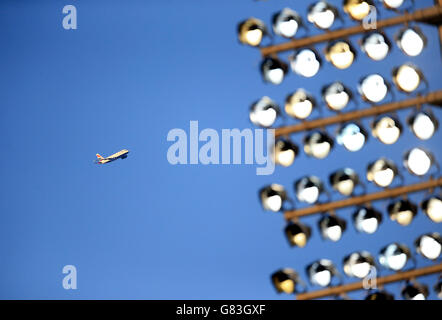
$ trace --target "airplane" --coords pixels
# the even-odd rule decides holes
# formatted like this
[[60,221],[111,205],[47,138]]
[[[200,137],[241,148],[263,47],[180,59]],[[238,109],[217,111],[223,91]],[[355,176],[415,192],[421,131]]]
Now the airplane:
[[101,156],[101,155],[97,153],[96,155],[98,159],[94,162],[97,164],[103,164],[114,161],[121,158],[122,159],[126,159],[129,152],[127,149],[124,149],[120,151],[109,156],[105,158]]

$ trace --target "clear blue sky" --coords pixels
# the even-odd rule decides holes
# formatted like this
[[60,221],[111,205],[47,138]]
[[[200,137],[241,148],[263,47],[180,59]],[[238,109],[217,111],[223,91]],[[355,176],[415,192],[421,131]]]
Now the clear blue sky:
[[[439,89],[441,81],[441,60],[436,28],[422,26],[430,42],[422,55],[415,58],[406,57],[395,47],[383,62],[372,62],[360,51],[356,62],[347,70],[337,70],[326,62],[316,77],[306,80],[290,74],[280,86],[264,85],[258,71],[260,58],[258,50],[239,45],[236,38],[236,23],[250,16],[261,18],[268,24],[273,13],[288,5],[305,16],[309,1],[186,1],[60,0],[32,1],[3,0],[0,4],[0,104],[1,167],[0,280],[0,299],[292,299],[275,293],[270,281],[270,274],[281,267],[291,267],[299,271],[305,281],[304,266],[319,258],[330,258],[341,268],[342,257],[361,248],[376,254],[386,244],[397,240],[410,246],[421,233],[442,230],[421,212],[410,226],[402,227],[389,220],[385,212],[386,201],[375,204],[384,214],[384,223],[375,235],[358,235],[351,224],[340,242],[333,243],[320,240],[316,226],[317,216],[304,220],[314,227],[312,241],[303,249],[290,249],[282,231],[284,224],[282,215],[263,212],[256,196],[260,187],[273,182],[283,184],[293,196],[293,181],[307,173],[317,175],[325,181],[331,171],[345,166],[352,167],[363,176],[368,162],[384,155],[401,164],[402,154],[411,147],[422,146],[432,150],[439,161],[442,155],[440,131],[429,141],[418,141],[407,128],[397,144],[386,146],[372,138],[360,152],[351,153],[338,146],[326,160],[310,159],[303,153],[291,168],[278,168],[272,176],[255,176],[255,166],[172,166],[167,161],[167,133],[172,127],[188,130],[189,120],[198,120],[201,128],[249,128],[248,111],[251,103],[266,94],[282,104],[288,93],[302,86],[318,97],[323,84],[339,79],[354,90],[360,77],[375,71],[390,79],[393,67],[409,61],[418,65],[428,78],[432,90]],[[62,288],[62,267],[70,263],[78,268],[78,290],[67,291]],[[107,155],[124,148],[132,150],[128,158],[100,167],[93,164],[96,152]],[[78,9],[78,30],[62,29],[62,7],[73,3]],[[432,0],[417,1],[420,8],[432,5]],[[421,279],[432,287],[435,281],[434,276]],[[391,40],[398,27],[386,29]],[[407,183],[419,181],[404,173]],[[387,287],[397,294],[400,284]],[[344,210],[339,215],[348,218],[351,212]],[[294,140],[300,144],[303,135],[295,135]],[[420,267],[429,264],[417,257]],[[409,111],[398,113],[403,121]],[[351,37],[355,47],[360,37]],[[363,293],[357,292],[352,297],[361,298]],[[419,202],[423,195],[411,196]],[[339,6],[342,1],[330,1]],[[440,110],[434,110],[441,120]],[[382,17],[391,15],[382,11]]]

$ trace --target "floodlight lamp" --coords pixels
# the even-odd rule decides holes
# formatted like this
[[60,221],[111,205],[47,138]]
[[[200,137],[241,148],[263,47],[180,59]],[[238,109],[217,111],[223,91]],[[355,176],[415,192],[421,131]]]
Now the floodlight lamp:
[[285,109],[286,113],[292,117],[298,119],[302,120],[307,118],[311,114],[313,110],[316,106],[316,101],[314,97],[303,89],[298,89],[297,91],[290,95],[286,98]]
[[240,23],[238,27],[238,37],[240,42],[247,45],[255,47],[260,45],[264,36],[268,34],[267,29],[263,21],[252,17]]
[[343,234],[346,229],[346,221],[334,215],[327,214],[322,217],[319,221],[319,228],[321,232],[322,237],[327,240],[332,240],[330,241],[336,242],[340,240]]
[[373,234],[377,230],[379,226],[382,222],[382,214],[378,211],[372,208],[364,206],[357,208],[353,215],[353,220],[356,230],[362,233]]
[[424,78],[423,74],[420,69],[410,64],[405,64],[393,70],[393,80],[397,88],[401,91],[407,93],[411,93],[417,89]]
[[428,233],[430,234],[425,234],[416,239],[415,243],[416,251],[425,258],[430,260],[434,260],[438,259],[441,253],[442,249],[442,236],[438,233]]
[[391,294],[384,290],[377,290],[377,291],[370,293],[366,296],[365,300],[370,300],[387,301],[394,300],[394,295]]
[[298,154],[299,149],[293,142],[288,139],[279,138],[275,143],[275,150],[274,148],[275,156],[275,163],[282,166],[286,167],[291,166],[295,159]]
[[386,115],[377,118],[373,123],[372,128],[372,135],[380,141],[385,144],[389,145],[395,143],[399,138],[402,132],[402,125],[396,117],[388,115]]
[[442,222],[442,198],[439,196],[434,195],[427,198],[422,202],[421,207],[422,211],[434,222],[438,223]]
[[392,202],[387,206],[387,210],[391,220],[395,221],[403,226],[408,226],[412,222],[414,218],[417,214],[417,209],[418,209],[416,205],[410,201],[405,199],[399,199],[401,200],[396,200]]
[[309,22],[313,23],[317,28],[324,30],[330,29],[338,15],[338,11],[337,8],[331,5],[326,1],[319,1],[309,6],[307,18]]
[[277,118],[280,114],[280,109],[276,102],[265,96],[256,102],[252,104],[249,114],[250,121],[255,125],[260,127],[267,128],[271,127],[275,122]]
[[345,168],[336,171],[332,173],[329,177],[329,181],[333,189],[337,191],[344,196],[348,196],[352,195],[355,188],[359,183],[359,178],[357,173],[353,169],[349,168]]
[[371,254],[365,251],[355,252],[351,254],[344,258],[343,264],[343,268],[346,275],[350,277],[354,277],[362,279],[368,276],[373,268],[375,268],[375,261]]
[[367,55],[371,59],[377,61],[383,60],[388,54],[390,50],[390,45],[388,40],[382,33],[376,32],[367,34],[362,40],[361,48]]
[[312,284],[320,286],[325,287],[329,286],[333,278],[338,275],[338,272],[331,260],[325,259],[321,259],[314,262],[306,267],[306,271],[309,279]]
[[379,261],[382,266],[386,268],[394,271],[398,271],[403,269],[411,257],[411,253],[409,248],[405,245],[397,243],[392,243],[382,248],[379,254]]
[[419,110],[411,116],[408,120],[408,124],[415,136],[422,140],[426,140],[431,138],[438,129],[438,123],[437,119],[430,110],[425,111],[423,110]]
[[322,181],[318,177],[314,176],[307,176],[300,179],[295,182],[295,192],[297,197],[299,201],[311,204],[313,204],[317,202],[320,196],[324,191],[324,187]]
[[281,36],[285,38],[293,38],[302,24],[302,20],[299,14],[295,11],[289,8],[284,8],[283,10],[273,15],[272,21],[273,23],[273,30],[275,34]]
[[259,191],[259,195],[263,209],[268,211],[277,212],[281,211],[283,207],[285,201],[289,200],[287,193],[283,186],[278,184],[271,184],[271,185],[264,187]]
[[311,49],[303,49],[290,57],[290,62],[291,68],[295,73],[304,77],[312,77],[317,74],[321,65],[321,60],[319,56],[316,52]]
[[411,174],[418,176],[423,176],[427,174],[431,167],[434,163],[434,156],[428,151],[421,148],[413,148],[405,154],[404,159],[404,165]]
[[336,139],[338,144],[342,145],[349,151],[354,152],[359,151],[363,147],[365,143],[367,138],[367,134],[365,130],[364,130],[362,126],[355,123],[347,123],[340,129],[337,135]]
[[392,183],[394,179],[399,173],[397,167],[391,160],[385,158],[381,158],[369,164],[367,168],[367,180],[373,182],[378,186],[383,188],[387,187]]
[[261,73],[264,80],[265,81],[273,84],[278,85],[282,82],[288,70],[288,67],[286,63],[276,58],[266,57],[261,64]]
[[320,159],[327,157],[334,145],[333,141],[326,133],[319,131],[314,131],[306,136],[304,140],[304,150],[306,154],[315,158]]
[[402,297],[406,300],[426,300],[429,294],[429,291],[427,286],[416,282],[412,283],[408,283],[401,292]]
[[382,0],[382,1],[384,5],[387,9],[397,9],[402,6],[402,5],[404,2],[404,0]]
[[383,77],[377,74],[372,74],[364,78],[359,82],[358,89],[361,95],[364,100],[373,103],[377,103],[383,100],[386,96],[389,90],[387,82],[385,81]]
[[407,26],[400,30],[396,38],[397,45],[405,54],[412,57],[417,56],[422,52],[426,45],[427,40],[424,34],[421,29],[416,26]]
[[355,58],[355,51],[351,47],[349,43],[344,41],[338,41],[331,44],[326,48],[326,59],[333,64],[336,68],[341,69],[345,69],[351,66]]
[[309,226],[305,225],[298,221],[291,221],[293,222],[289,222],[285,228],[284,232],[289,242],[290,246],[294,246],[302,248],[306,245],[311,236],[311,229]]
[[361,21],[370,14],[371,8],[371,6],[375,6],[374,5],[372,1],[364,0],[344,0],[344,10],[352,19],[357,21]]
[[322,96],[328,108],[334,111],[340,111],[346,107],[350,100],[352,95],[350,90],[344,86],[341,82],[336,82],[324,87],[322,90]]
[[283,269],[279,270],[272,274],[271,279],[274,286],[278,293],[292,294],[296,292],[296,287],[300,282],[299,276],[295,270],[288,268]]

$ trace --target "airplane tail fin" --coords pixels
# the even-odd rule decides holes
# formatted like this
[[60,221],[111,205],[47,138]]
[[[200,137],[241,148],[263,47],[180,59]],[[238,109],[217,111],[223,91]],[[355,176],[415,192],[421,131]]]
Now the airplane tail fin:
[[103,157],[99,154],[97,153],[96,155],[98,159],[103,159]]

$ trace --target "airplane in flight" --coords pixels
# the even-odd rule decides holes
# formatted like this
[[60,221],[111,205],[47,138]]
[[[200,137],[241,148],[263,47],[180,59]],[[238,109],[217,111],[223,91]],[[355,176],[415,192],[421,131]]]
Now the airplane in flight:
[[124,149],[120,151],[109,156],[105,158],[100,155],[101,154],[96,154],[97,158],[99,158],[94,162],[97,164],[103,164],[114,161],[121,158],[122,159],[123,159],[127,158],[129,151],[126,149]]

